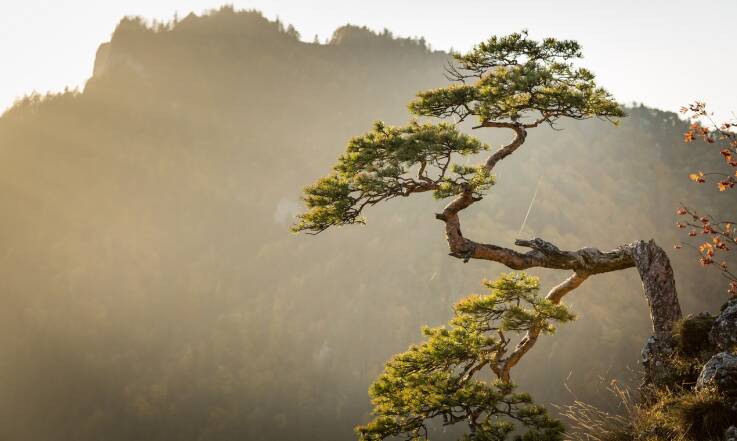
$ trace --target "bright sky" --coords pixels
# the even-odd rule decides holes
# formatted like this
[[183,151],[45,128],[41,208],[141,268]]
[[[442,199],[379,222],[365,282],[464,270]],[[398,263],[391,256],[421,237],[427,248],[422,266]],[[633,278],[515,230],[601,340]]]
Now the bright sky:
[[593,70],[601,83],[623,102],[638,102],[672,111],[697,99],[707,101],[722,119],[737,111],[737,0],[526,0],[246,0],[0,0],[0,113],[17,98],[32,92],[60,91],[66,87],[81,87],[90,75],[97,46],[108,39],[117,22],[125,15],[139,15],[149,19],[169,20],[177,13],[181,18],[192,11],[199,13],[229,3],[239,9],[259,9],[270,19],[278,17],[287,24],[293,24],[305,40],[312,41],[316,33],[322,41],[330,36],[335,28],[347,23],[367,26],[376,30],[387,28],[399,36],[423,36],[436,49],[467,49],[492,34],[504,34],[527,28],[534,38],[550,36],[577,39],[584,47],[583,65]]

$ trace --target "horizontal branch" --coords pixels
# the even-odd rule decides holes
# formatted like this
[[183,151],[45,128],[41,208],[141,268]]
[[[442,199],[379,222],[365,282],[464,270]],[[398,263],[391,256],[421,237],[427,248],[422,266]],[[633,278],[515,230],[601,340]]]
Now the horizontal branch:
[[514,244],[532,249],[525,253],[496,245],[480,243],[463,237],[460,228],[460,224],[457,213],[447,216],[438,213],[435,217],[446,222],[446,237],[448,241],[451,256],[467,261],[473,259],[495,261],[515,270],[523,270],[537,267],[555,269],[570,270],[591,275],[635,267],[635,262],[632,251],[637,242],[621,246],[613,250],[604,252],[597,249],[588,247],[573,251],[563,251],[553,244],[540,238],[529,240],[516,240]]

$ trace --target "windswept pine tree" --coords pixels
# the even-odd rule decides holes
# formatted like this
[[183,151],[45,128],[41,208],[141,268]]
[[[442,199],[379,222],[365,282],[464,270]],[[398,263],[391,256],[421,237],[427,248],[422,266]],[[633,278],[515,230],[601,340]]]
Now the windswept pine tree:
[[[527,301],[549,309],[559,305],[563,297],[593,275],[636,267],[642,279],[655,331],[645,347],[647,376],[656,382],[666,369],[673,344],[671,332],[681,313],[670,263],[664,251],[653,242],[636,241],[606,252],[590,247],[568,252],[543,239],[516,240],[515,245],[532,249],[526,253],[466,238],[461,231],[460,212],[481,201],[494,183],[493,168],[524,144],[529,131],[543,125],[556,126],[561,120],[599,118],[615,122],[626,114],[607,91],[596,84],[593,73],[572,63],[582,55],[578,42],[551,38],[535,42],[524,32],[501,37],[493,36],[466,54],[457,54],[445,72],[452,85],[419,93],[408,109],[418,117],[453,119],[453,123],[424,123],[413,121],[403,127],[390,127],[378,121],[369,133],[352,139],[330,174],[304,189],[307,210],[292,229],[317,234],[331,227],[365,222],[363,215],[365,208],[396,198],[432,191],[434,198],[451,200],[435,218],[443,222],[450,255],[465,262],[476,259],[498,262],[517,270],[539,267],[571,271],[570,276],[547,293],[544,304],[523,296],[525,275],[511,291],[510,303]],[[457,360],[454,352],[437,352],[446,331],[429,331],[430,342],[388,362],[385,375],[372,387],[377,421],[358,431],[364,439],[380,439],[404,433],[409,439],[427,438],[426,420],[440,415],[449,424],[464,421],[471,428],[467,439],[504,440],[509,433],[497,419],[504,414],[495,407],[511,392],[511,370],[534,345],[542,331],[549,330],[545,314],[535,319],[513,308],[481,318],[486,330],[499,331],[499,341],[475,334],[471,341],[464,341],[466,330],[450,330],[451,345],[470,351]],[[513,139],[488,155],[482,163],[467,165],[465,159],[490,150],[489,146],[461,132],[458,125],[467,119],[476,119],[475,129],[498,129],[512,131]],[[488,364],[499,379],[501,390],[480,382],[466,383],[470,375]],[[557,439],[555,434],[539,435],[540,421],[520,419],[520,415],[508,410],[506,416],[532,428],[527,439]],[[514,347],[507,350],[504,330],[525,331]],[[473,355],[476,344],[490,346],[485,355]],[[474,313],[457,319],[469,324],[479,318]],[[435,365],[416,361],[414,357],[439,359]],[[528,316],[528,320],[512,319],[512,310]],[[508,398],[507,409],[515,408],[516,398]],[[489,325],[495,319],[502,319],[502,326]],[[499,291],[486,300],[494,303]],[[518,320],[526,325],[509,328]],[[401,385],[398,390],[392,390],[392,383]]]

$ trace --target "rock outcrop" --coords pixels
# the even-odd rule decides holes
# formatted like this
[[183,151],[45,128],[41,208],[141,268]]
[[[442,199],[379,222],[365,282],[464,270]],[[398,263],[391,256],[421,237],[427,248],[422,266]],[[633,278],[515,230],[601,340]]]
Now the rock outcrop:
[[696,388],[701,389],[708,387],[715,387],[727,396],[735,400],[735,404],[737,404],[737,356],[726,352],[720,352],[713,356],[703,367],[697,381]]
[[722,351],[731,351],[737,347],[737,299],[732,299],[724,306],[721,312],[716,319],[711,329],[709,336],[712,342]]
[[730,426],[727,430],[725,434],[725,437],[726,441],[737,441],[737,426]]

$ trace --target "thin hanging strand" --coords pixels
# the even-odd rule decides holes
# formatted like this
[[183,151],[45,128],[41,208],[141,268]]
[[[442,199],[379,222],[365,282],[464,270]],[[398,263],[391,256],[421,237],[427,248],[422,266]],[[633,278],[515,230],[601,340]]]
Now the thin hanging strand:
[[523,230],[532,208],[538,192],[543,176],[542,174],[539,179],[534,193],[526,214],[519,230],[517,237],[520,238]]

